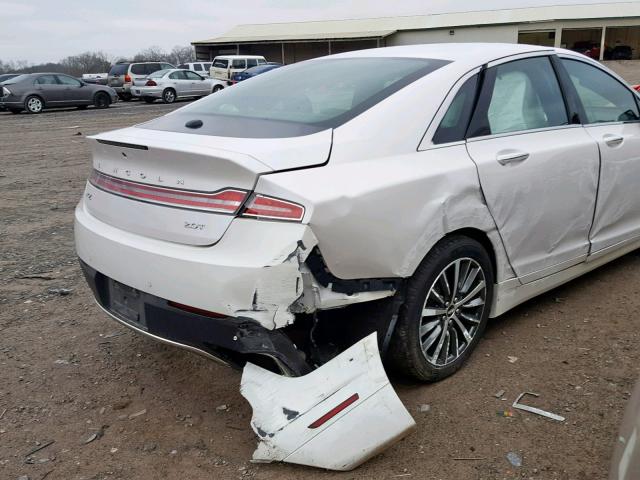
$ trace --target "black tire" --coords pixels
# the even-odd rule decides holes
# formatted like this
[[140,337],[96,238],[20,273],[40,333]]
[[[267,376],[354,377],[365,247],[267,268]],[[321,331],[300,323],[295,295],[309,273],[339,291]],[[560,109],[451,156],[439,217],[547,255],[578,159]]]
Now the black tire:
[[23,109],[17,108],[9,108],[9,111],[13,114],[17,114],[21,113]]
[[118,94],[119,97],[122,101],[127,102],[128,102],[132,100],[132,95],[129,93],[120,93],[122,94]]
[[44,108],[44,102],[42,98],[36,95],[29,95],[25,100],[24,104],[24,108],[28,113],[33,114],[37,114],[41,113]]
[[150,104],[155,102],[156,98],[152,97],[142,97],[142,98],[146,103]]
[[167,104],[175,103],[176,99],[176,94],[175,90],[171,88],[168,88],[163,91],[162,96],[162,101]]
[[95,108],[100,109],[104,109],[109,107],[111,103],[111,99],[107,93],[103,92],[97,92],[94,96],[93,103]]
[[[477,345],[486,327],[488,319],[493,292],[494,274],[491,260],[488,253],[480,243],[466,236],[456,235],[441,240],[432,250],[422,262],[407,285],[405,302],[401,310],[397,326],[389,349],[389,360],[392,367],[399,373],[408,375],[422,381],[432,382],[441,380],[453,374],[463,365]],[[468,330],[472,337],[456,358],[449,363],[438,364],[438,357],[434,363],[427,359],[427,354],[423,353],[420,329],[424,324],[423,311],[427,294],[435,284],[442,272],[457,260],[466,261],[461,259],[471,259],[481,268],[485,283],[483,307],[473,307],[480,321]],[[431,318],[442,323],[436,328],[443,332],[442,326],[450,320],[453,326],[455,321],[447,319],[449,314]],[[449,351],[449,335],[447,335],[445,358]],[[458,336],[456,332],[455,346],[458,347]]]
[[212,93],[216,93],[222,90],[224,87],[220,85],[217,85],[213,87]]

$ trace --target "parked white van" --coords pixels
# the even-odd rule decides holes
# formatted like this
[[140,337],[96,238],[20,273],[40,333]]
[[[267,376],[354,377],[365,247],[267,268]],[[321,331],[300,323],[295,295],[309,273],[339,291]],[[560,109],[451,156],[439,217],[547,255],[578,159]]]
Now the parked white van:
[[210,76],[210,69],[212,65],[211,61],[207,62],[197,62],[185,63],[178,65],[178,69],[188,70],[193,71],[197,73],[202,76],[206,76],[206,77]]
[[247,55],[225,55],[215,57],[210,70],[210,77],[227,82],[231,80],[232,75],[258,65],[266,64],[266,60],[263,56]]

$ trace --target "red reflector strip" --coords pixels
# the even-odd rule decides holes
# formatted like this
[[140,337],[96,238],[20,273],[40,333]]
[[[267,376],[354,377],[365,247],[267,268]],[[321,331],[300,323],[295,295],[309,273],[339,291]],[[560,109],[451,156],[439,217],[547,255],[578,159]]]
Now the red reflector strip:
[[200,315],[212,318],[225,318],[227,316],[219,313],[213,312],[198,308],[171,301],[167,301],[168,305],[175,308]]
[[249,202],[242,216],[247,216],[264,218],[297,221],[301,221],[304,216],[305,208],[298,204],[284,200],[262,195],[255,195]]
[[170,205],[211,212],[230,213],[236,213],[245,200],[247,193],[239,190],[229,189],[213,193],[201,193],[162,187],[152,186],[129,181],[109,176],[94,170],[90,179],[91,184],[105,191],[136,200],[140,200],[165,205]]
[[342,411],[355,402],[359,399],[359,395],[356,393],[344,401],[308,426],[309,429],[313,429],[317,428],[321,426]]

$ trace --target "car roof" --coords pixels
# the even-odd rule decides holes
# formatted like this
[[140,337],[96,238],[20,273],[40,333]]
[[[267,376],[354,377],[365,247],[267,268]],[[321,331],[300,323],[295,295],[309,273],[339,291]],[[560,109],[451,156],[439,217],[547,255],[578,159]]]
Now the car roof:
[[546,47],[522,44],[500,43],[446,43],[442,44],[428,44],[387,47],[354,51],[333,55],[334,58],[383,57],[403,57],[437,59],[447,60],[451,62],[464,63],[474,66],[489,62],[495,59],[515,55],[540,51],[555,51],[554,47]]

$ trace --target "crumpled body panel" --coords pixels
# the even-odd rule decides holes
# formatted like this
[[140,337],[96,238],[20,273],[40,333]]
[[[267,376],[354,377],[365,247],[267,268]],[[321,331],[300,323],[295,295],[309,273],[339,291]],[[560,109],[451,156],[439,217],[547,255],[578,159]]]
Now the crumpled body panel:
[[351,470],[405,436],[416,424],[394,391],[384,371],[374,332],[316,370],[302,377],[283,377],[249,363],[244,370],[241,383],[241,392],[253,408],[252,428],[261,439],[252,459],[259,462],[281,461],[336,470]]

